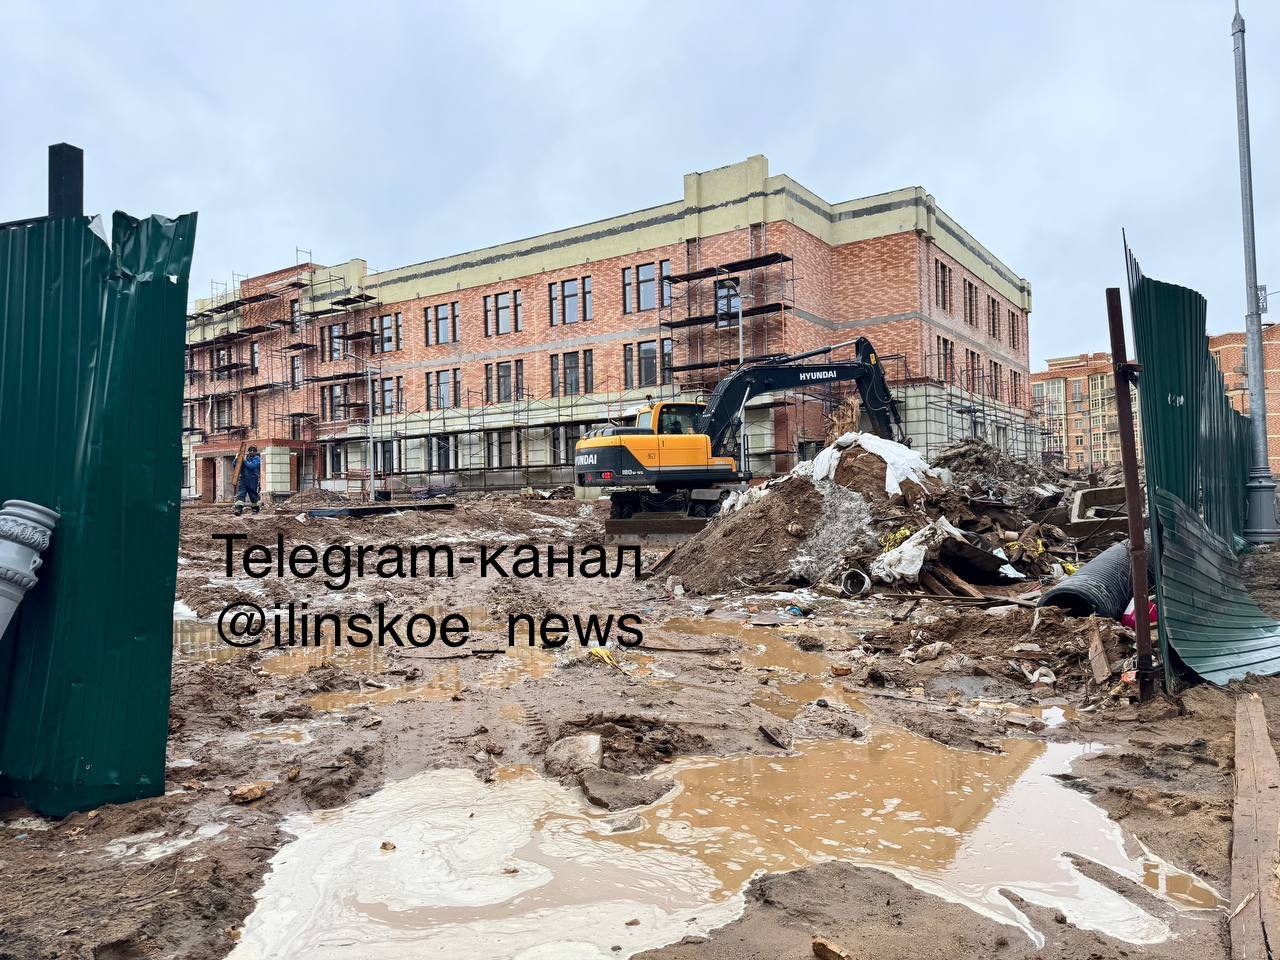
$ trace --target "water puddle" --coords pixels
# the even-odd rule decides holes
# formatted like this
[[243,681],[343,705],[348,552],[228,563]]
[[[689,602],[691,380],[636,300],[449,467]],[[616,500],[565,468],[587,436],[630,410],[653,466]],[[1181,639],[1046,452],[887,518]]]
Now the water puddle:
[[752,626],[716,618],[690,619],[675,618],[662,624],[663,645],[676,645],[680,636],[720,640],[737,639],[743,647],[736,655],[748,671],[761,671],[769,680],[753,698],[753,702],[784,720],[791,720],[808,704],[818,699],[856,709],[861,706],[859,699],[836,681],[831,672],[832,661],[820,651],[802,651],[789,638],[790,634],[776,628]]
[[290,817],[285,826],[298,838],[278,852],[232,959],[336,956],[354,945],[370,960],[432,956],[479,956],[517,960],[583,960],[625,956],[721,926],[741,913],[745,886],[758,871],[783,871],[834,858],[882,868],[921,888],[1025,931],[1038,945],[1042,938],[1000,890],[1064,913],[1073,924],[1141,945],[1169,937],[1167,924],[1077,871],[1065,854],[1083,856],[1183,907],[1219,906],[1220,900],[1206,884],[1127,844],[1119,828],[1081,794],[1054,780],[1086,746],[1010,739],[1001,755],[961,752],[901,731],[884,731],[862,741],[803,742],[795,755],[684,759],[662,769],[678,789],[639,813],[639,823],[616,831],[617,817],[587,808],[579,794],[522,769],[509,769],[491,786],[463,770],[436,770],[389,786],[345,808]]
[[151,862],[198,842],[219,836],[227,829],[226,824],[213,823],[203,825],[194,830],[189,830],[168,840],[162,840],[166,833],[161,830],[153,831],[122,837],[106,845],[106,853],[114,859],[142,862]]
[[[306,647],[264,647],[258,665],[263,672],[278,676],[294,676],[331,663],[340,664],[343,669],[362,674],[381,673],[393,664],[398,667],[417,667],[432,674],[427,681],[401,686],[362,681],[357,689],[318,693],[303,700],[314,709],[324,711],[413,700],[443,701],[461,693],[468,683],[487,688],[505,689],[527,679],[537,680],[549,674],[556,666],[555,652],[535,647],[494,647],[493,657],[474,657],[467,672],[463,668],[468,659],[450,659],[448,648],[419,655],[414,651],[393,660],[384,649],[326,645]],[[175,654],[199,660],[230,661],[244,657],[247,651],[224,643],[215,625],[187,620],[173,621],[173,645]],[[628,674],[643,677],[652,672],[651,658],[630,654],[625,662]],[[477,638],[494,636],[481,619],[483,611],[465,610]]]

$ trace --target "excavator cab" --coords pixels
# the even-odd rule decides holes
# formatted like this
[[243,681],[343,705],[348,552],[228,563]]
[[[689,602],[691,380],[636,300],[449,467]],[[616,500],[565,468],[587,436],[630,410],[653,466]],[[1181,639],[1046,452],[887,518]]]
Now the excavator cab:
[[578,485],[583,487],[652,486],[661,491],[705,487],[738,479],[733,457],[712,457],[710,436],[697,430],[705,409],[703,403],[660,401],[640,408],[630,419],[629,424],[604,427],[588,435],[575,447],[575,472]]

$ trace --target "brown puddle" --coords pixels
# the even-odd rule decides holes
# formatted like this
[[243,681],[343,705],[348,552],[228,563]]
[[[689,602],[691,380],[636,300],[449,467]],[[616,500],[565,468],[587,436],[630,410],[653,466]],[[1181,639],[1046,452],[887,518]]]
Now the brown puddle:
[[[257,664],[266,673],[282,676],[299,674],[333,662],[358,673],[380,673],[393,664],[402,667],[416,666],[433,674],[426,682],[401,686],[366,686],[362,680],[359,689],[319,693],[303,700],[314,709],[325,711],[364,705],[386,704],[412,699],[434,701],[449,700],[470,682],[488,688],[507,688],[525,679],[540,679],[555,668],[555,653],[535,647],[500,647],[495,643],[489,648],[498,651],[490,658],[474,658],[480,670],[469,674],[471,680],[464,679],[462,664],[468,661],[437,653],[440,664],[431,664],[432,655],[393,658],[383,648],[324,645],[305,647],[261,647],[263,657]],[[223,642],[215,625],[188,620],[174,620],[173,643],[175,653],[195,659],[227,661],[243,657],[248,651]],[[463,610],[472,622],[476,641],[493,636],[480,618],[481,611]],[[632,657],[631,675],[642,676],[648,672],[647,658]]]
[[[430,955],[499,958],[589,958],[625,956],[722,925],[741,913],[745,885],[756,872],[790,870],[834,858],[885,869],[922,889],[1024,930],[1036,944],[1043,939],[1001,890],[1063,913],[1073,924],[1137,944],[1168,938],[1167,925],[1108,887],[1085,878],[1065,855],[1085,857],[1186,908],[1222,904],[1212,889],[1141,850],[1129,850],[1119,828],[1085,797],[1054,780],[1087,746],[1010,739],[1002,755],[962,752],[900,731],[884,731],[862,741],[802,741],[794,755],[683,759],[663,769],[679,786],[669,797],[641,810],[638,827],[610,832],[631,815],[606,817],[585,805],[579,793],[520,769],[487,786],[463,770],[432,771],[394,784],[343,809],[291,817],[285,826],[299,838],[278,851],[232,958],[304,957],[328,947],[360,944],[361,956],[378,960]],[[378,850],[382,839],[396,843],[392,854]]]
[[743,647],[736,655],[747,670],[759,671],[770,678],[768,685],[762,685],[752,702],[784,720],[791,720],[808,704],[820,698],[832,703],[858,709],[861,705],[857,696],[846,690],[831,673],[832,661],[820,651],[802,651],[791,640],[798,631],[786,631],[773,627],[756,627],[732,621],[709,617],[700,619],[671,619],[660,625],[664,644],[672,644],[672,637],[687,636],[708,639],[736,639]]

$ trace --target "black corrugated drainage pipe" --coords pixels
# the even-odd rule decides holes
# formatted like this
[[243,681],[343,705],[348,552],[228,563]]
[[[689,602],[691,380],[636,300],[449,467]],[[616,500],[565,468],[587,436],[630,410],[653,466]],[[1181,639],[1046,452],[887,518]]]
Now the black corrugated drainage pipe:
[[1096,614],[1118,620],[1133,599],[1133,590],[1127,539],[1112,545],[1082,566],[1077,572],[1051,588],[1042,595],[1038,605],[1060,607],[1077,616]]

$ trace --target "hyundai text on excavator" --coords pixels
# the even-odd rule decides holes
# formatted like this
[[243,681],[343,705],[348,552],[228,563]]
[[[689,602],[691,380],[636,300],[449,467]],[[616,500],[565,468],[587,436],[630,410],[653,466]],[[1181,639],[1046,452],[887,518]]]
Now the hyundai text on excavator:
[[856,359],[818,364],[797,363],[849,344],[840,344],[741,367],[720,381],[705,404],[682,401],[656,401],[639,408],[628,425],[611,425],[589,433],[575,446],[575,477],[577,486],[611,490],[611,519],[624,519],[644,514],[682,514],[692,517],[710,517],[731,488],[751,480],[745,462],[736,463],[731,449],[741,429],[746,404],[756,396],[777,391],[810,388],[841,381],[854,381],[872,430],[881,437],[907,443],[896,401],[890,393],[873,345],[862,336],[854,341]]

